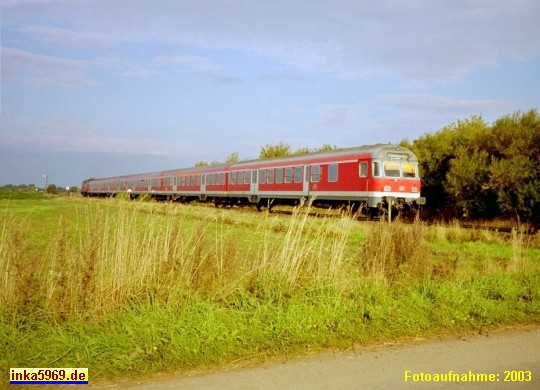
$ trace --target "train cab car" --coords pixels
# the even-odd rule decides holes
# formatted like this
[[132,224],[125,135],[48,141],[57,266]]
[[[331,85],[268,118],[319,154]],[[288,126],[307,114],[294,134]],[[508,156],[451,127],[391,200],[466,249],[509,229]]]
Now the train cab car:
[[306,155],[235,164],[230,167],[231,176],[228,195],[238,197],[245,197],[250,201],[259,205],[286,203],[297,203],[304,199],[310,199],[317,205],[328,207],[333,206],[351,205],[368,209],[382,210],[391,206],[401,208],[421,204],[424,200],[420,196],[420,179],[418,175],[418,162],[416,156],[408,149],[395,145],[378,144],[373,145],[315,153]]

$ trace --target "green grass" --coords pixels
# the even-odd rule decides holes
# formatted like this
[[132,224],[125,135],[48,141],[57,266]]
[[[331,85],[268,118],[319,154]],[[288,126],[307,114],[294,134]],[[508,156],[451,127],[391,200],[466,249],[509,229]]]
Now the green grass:
[[212,366],[243,359],[263,359],[269,356],[295,354],[309,349],[342,348],[357,344],[369,344],[389,339],[536,321],[540,318],[540,239],[515,232],[508,236],[462,229],[457,226],[432,226],[358,222],[345,213],[341,218],[311,218],[302,208],[289,216],[199,206],[69,198],[0,200],[0,369],[5,372],[10,367],[89,367],[91,379]]

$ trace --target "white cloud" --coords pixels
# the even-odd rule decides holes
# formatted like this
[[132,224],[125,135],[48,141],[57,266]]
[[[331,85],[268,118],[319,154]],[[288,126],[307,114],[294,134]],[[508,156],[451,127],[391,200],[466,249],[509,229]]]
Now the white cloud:
[[144,155],[153,156],[173,156],[180,153],[184,156],[199,156],[200,150],[188,144],[151,139],[141,138],[109,137],[105,136],[65,135],[49,133],[39,134],[22,133],[6,134],[0,133],[0,143],[3,147],[29,149],[60,153],[65,152],[94,153],[101,153],[130,156],[140,156]]
[[488,112],[486,113],[510,111],[516,108],[508,102],[494,100],[472,99],[453,99],[448,97],[426,94],[395,94],[393,95],[382,95],[375,99],[374,105],[382,107],[387,107],[405,110],[411,110],[426,113],[438,113],[446,115],[465,114],[465,116],[475,113]]
[[180,153],[186,156],[197,156],[201,153],[200,149],[194,147],[188,143],[147,138],[109,136],[98,134],[98,131],[103,131],[103,126],[95,123],[83,123],[67,117],[55,116],[45,119],[37,119],[25,117],[13,118],[0,117],[0,124],[0,143],[3,147],[38,150],[52,152],[108,153],[109,154],[139,156],[145,155],[158,156],[172,156]]
[[25,25],[20,28],[20,32],[34,41],[49,45],[56,45],[72,47],[110,47],[119,42],[117,36],[94,31],[77,31],[53,26],[35,25]]
[[95,123],[83,123],[68,117],[62,116],[53,116],[45,120],[26,117],[9,118],[5,116],[0,118],[0,125],[3,131],[2,132],[6,134],[10,132],[16,134],[23,132],[29,132],[35,134],[54,133],[78,135],[91,135],[97,133],[95,132],[103,126]]
[[151,8],[146,1],[130,1],[129,8],[122,2],[88,6],[89,12],[79,15],[80,27],[84,29],[96,28],[108,34],[130,40],[171,42],[216,49],[230,48],[254,51],[292,66],[311,70],[332,72],[347,77],[384,76],[389,75],[420,80],[441,81],[463,76],[475,67],[489,66],[507,60],[521,60],[540,52],[540,31],[537,26],[540,15],[540,4],[537,0],[499,1],[453,1],[441,2],[425,1],[403,2],[384,0],[378,2],[325,0],[313,2],[292,2],[283,0],[270,2],[242,1],[153,2]]
[[[375,2],[367,1],[319,0],[314,2],[221,0],[201,0],[189,2],[154,1],[150,3],[142,0],[69,2],[52,0],[38,3],[43,16],[37,17],[32,7],[7,7],[5,20],[10,21],[32,15],[33,24],[20,29],[35,39],[53,44],[98,46],[124,42],[157,43],[222,50],[229,49],[252,51],[294,67],[306,70],[328,72],[349,78],[388,76],[429,83],[444,82],[465,76],[475,68],[492,66],[501,62],[524,60],[540,53],[540,30],[537,26],[540,19],[540,2],[533,0],[502,0],[404,1],[382,0]],[[181,55],[169,57],[185,65],[214,70],[220,68],[209,59]],[[67,27],[63,21],[61,9],[70,15]]]
[[91,62],[30,53],[30,52],[14,48],[1,47],[3,81],[8,82],[23,82],[35,86],[57,86],[70,88],[90,85],[94,83],[87,75],[88,70],[92,64]]
[[200,56],[188,55],[173,55],[171,56],[160,56],[156,57],[155,62],[161,65],[170,65],[189,68],[194,70],[201,71],[215,71],[223,68],[219,65],[215,64],[209,59],[205,57]]

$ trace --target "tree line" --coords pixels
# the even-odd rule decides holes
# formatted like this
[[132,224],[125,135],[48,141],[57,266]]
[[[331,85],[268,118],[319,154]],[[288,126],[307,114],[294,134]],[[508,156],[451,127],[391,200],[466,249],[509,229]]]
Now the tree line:
[[540,117],[536,108],[525,112],[519,111],[501,118],[490,125],[479,116],[474,116],[447,126],[433,134],[426,134],[412,142],[402,141],[401,145],[409,148],[415,152],[419,159],[423,186],[422,191],[428,202],[428,212],[435,217],[452,218],[456,217],[487,218],[512,216],[522,221],[531,221],[540,224]]
[[[292,150],[290,145],[284,142],[280,142],[276,144],[267,144],[261,147],[258,159],[268,159],[281,157],[296,156],[312,153],[332,150],[339,148],[335,145],[324,144],[318,148],[300,148],[294,151]],[[236,163],[249,160],[250,159],[241,159],[238,152],[232,152],[223,162],[215,161],[209,163],[205,161],[200,161],[195,164],[195,167],[218,165],[225,163]]]

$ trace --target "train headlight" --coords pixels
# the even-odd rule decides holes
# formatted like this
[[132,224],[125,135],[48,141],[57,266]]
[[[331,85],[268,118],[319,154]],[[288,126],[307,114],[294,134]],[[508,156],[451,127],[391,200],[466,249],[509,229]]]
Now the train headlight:
[[418,188],[414,186],[413,186],[411,190],[413,193],[418,193]]

